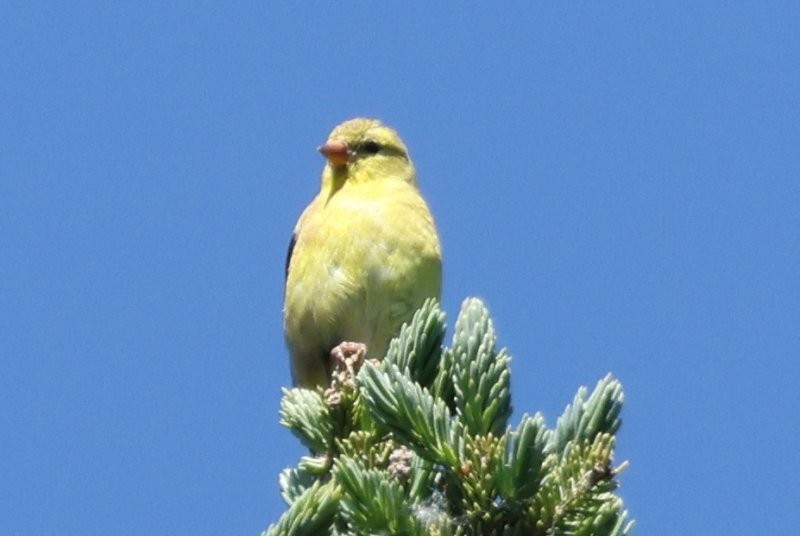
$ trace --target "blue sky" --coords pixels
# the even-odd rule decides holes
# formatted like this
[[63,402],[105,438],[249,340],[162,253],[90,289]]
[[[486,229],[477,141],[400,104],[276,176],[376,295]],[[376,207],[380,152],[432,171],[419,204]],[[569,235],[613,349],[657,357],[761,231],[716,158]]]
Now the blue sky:
[[442,237],[445,257],[444,307],[452,323],[464,297],[485,298],[512,363],[515,415],[542,410],[551,425],[580,385],[592,385],[609,370],[623,381],[627,399],[616,459],[632,462],[619,490],[643,534],[789,534],[800,524],[799,428],[800,390],[800,215],[800,10],[794,2],[652,4],[643,2],[421,8],[404,4],[319,3],[314,6],[195,2],[149,3],[4,3],[0,10],[0,423],[0,525],[4,534],[257,534],[283,511],[276,475],[305,452],[277,420],[280,388],[290,381],[280,322],[285,249],[296,218],[317,190],[322,159],[314,150],[338,122],[356,116],[376,116],[397,128],[409,147]]

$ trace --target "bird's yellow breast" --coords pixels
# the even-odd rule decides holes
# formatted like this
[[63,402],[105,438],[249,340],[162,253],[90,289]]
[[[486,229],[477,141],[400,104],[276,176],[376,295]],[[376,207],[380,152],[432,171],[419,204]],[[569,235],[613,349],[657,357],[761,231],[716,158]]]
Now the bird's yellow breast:
[[425,202],[414,185],[404,181],[387,179],[346,183],[334,192],[324,189],[304,212],[298,224],[294,250],[288,269],[285,302],[285,330],[290,348],[298,355],[324,352],[345,339],[366,343],[370,357],[382,358],[391,338],[428,296],[440,297],[441,252],[432,217]]

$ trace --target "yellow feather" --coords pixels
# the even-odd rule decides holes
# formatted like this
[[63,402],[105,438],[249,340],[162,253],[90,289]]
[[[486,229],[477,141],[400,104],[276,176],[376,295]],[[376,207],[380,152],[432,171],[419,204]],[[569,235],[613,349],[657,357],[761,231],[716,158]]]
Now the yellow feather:
[[321,191],[302,214],[295,228],[294,243],[288,260],[284,310],[284,330],[295,384],[307,387],[327,384],[330,372],[329,351],[342,341],[365,342],[369,358],[383,358],[390,341],[428,297],[439,298],[441,289],[441,250],[432,215],[417,188],[415,171],[404,145],[395,131],[375,120],[354,118],[335,128],[327,141],[343,142],[348,150],[346,163],[337,166],[328,161],[323,171]]

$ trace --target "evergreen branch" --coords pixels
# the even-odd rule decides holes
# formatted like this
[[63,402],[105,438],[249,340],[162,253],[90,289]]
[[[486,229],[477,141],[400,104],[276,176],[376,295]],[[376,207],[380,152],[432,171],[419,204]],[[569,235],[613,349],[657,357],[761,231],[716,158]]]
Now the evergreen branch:
[[587,391],[585,387],[581,387],[576,395],[572,404],[567,406],[563,414],[559,417],[553,437],[552,452],[559,453],[563,452],[568,442],[572,440],[591,440],[600,433],[615,434],[621,424],[620,415],[624,398],[621,384],[609,374],[600,380],[588,400],[586,398]]
[[396,480],[388,479],[384,472],[374,469],[368,469],[352,458],[340,457],[334,465],[334,477],[344,491],[340,502],[342,515],[352,534],[409,534],[424,534],[413,517],[402,486]]
[[599,433],[592,439],[587,438],[568,441],[561,456],[554,454],[547,458],[550,466],[535,499],[535,507],[531,512],[531,516],[538,516],[539,522],[549,527],[547,534],[562,535],[582,535],[609,534],[618,525],[628,531],[620,520],[624,521],[625,513],[622,508],[622,501],[612,494],[616,487],[615,472],[611,467],[614,442],[614,436],[608,433]]
[[358,378],[368,408],[375,420],[390,430],[401,440],[414,447],[422,457],[436,463],[452,467],[458,465],[461,437],[461,426],[457,419],[451,418],[448,408],[442,400],[436,399],[425,389],[408,378],[393,364],[385,365],[382,370],[368,361],[362,368]]
[[317,391],[301,388],[283,389],[284,395],[282,399],[280,408],[281,424],[289,428],[294,435],[308,448],[315,452],[324,452],[328,450],[332,439],[333,425],[329,410],[321,396]]
[[475,435],[485,435],[491,433],[496,436],[501,436],[505,430],[511,411],[509,357],[505,350],[497,351],[495,331],[486,306],[477,298],[469,298],[463,304],[455,328],[452,347],[456,412],[461,418],[468,431]]
[[551,431],[540,414],[524,415],[516,429],[506,425],[511,411],[509,355],[496,347],[496,334],[487,310],[478,299],[465,300],[456,324],[451,348],[441,348],[445,317],[433,300],[428,301],[392,343],[383,364],[366,361],[362,343],[343,343],[330,352],[336,356],[331,388],[323,392],[300,389],[285,390],[281,406],[281,421],[313,452],[279,476],[281,492],[290,508],[262,536],[289,534],[327,534],[337,536],[364,534],[450,535],[626,536],[634,525],[616,492],[618,474],[626,465],[613,469],[614,436],[621,424],[620,413],[624,397],[620,383],[610,375],[600,380],[590,396],[582,386]]
[[319,534],[327,532],[336,515],[339,506],[340,490],[331,482],[326,483],[316,482],[299,497],[281,517],[278,522],[267,529],[261,536],[291,536],[301,534]]
[[439,366],[442,350],[441,346],[445,335],[445,315],[439,308],[437,301],[430,297],[414,315],[411,322],[403,325],[398,336],[392,340],[384,362],[397,365],[400,370],[407,371],[409,377],[424,387],[428,387],[434,382]]
[[509,432],[505,450],[504,461],[498,476],[498,482],[501,493],[508,500],[524,501],[531,498],[537,492],[545,471],[544,463],[546,456],[546,450],[550,433],[547,429],[542,415],[537,413],[534,417],[525,414],[516,430]]
[[289,506],[309,488],[316,482],[316,475],[294,468],[286,468],[279,476],[279,483],[282,496]]

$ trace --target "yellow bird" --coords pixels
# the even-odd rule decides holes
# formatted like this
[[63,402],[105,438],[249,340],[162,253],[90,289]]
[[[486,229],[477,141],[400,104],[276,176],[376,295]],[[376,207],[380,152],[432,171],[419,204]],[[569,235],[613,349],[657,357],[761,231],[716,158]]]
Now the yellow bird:
[[392,339],[428,297],[439,298],[441,290],[441,249],[433,218],[417,187],[416,174],[405,145],[394,130],[373,119],[356,118],[338,125],[319,149],[326,159],[320,192],[301,215],[295,227],[287,258],[284,310],[284,332],[290,355],[292,376],[295,384],[306,388],[329,383],[331,349],[345,340],[366,343],[368,358],[383,358]]

